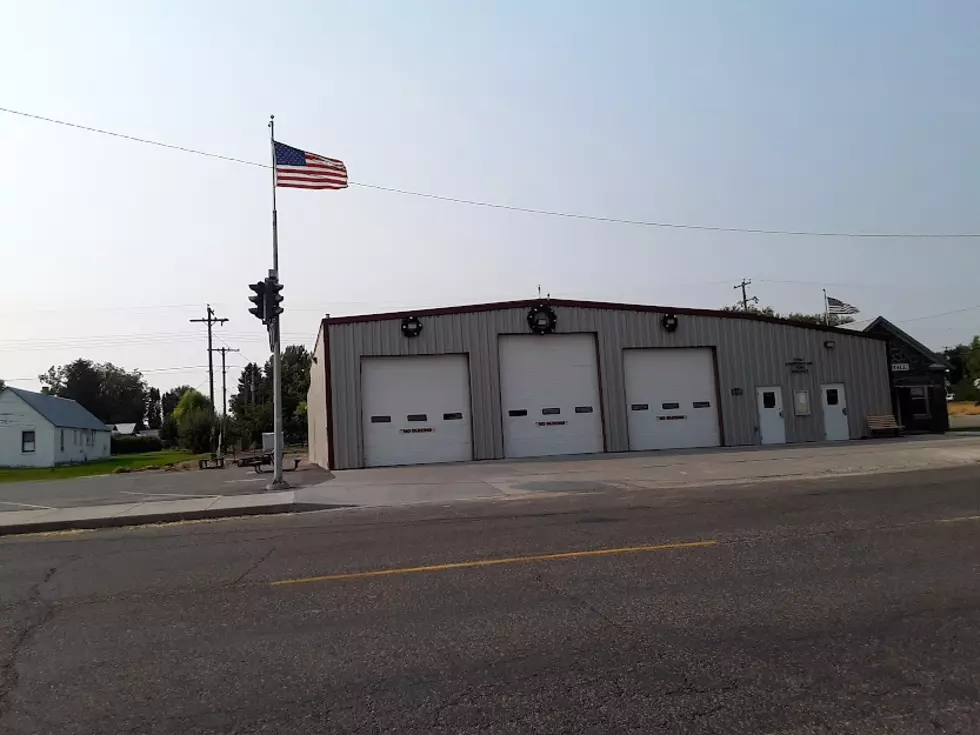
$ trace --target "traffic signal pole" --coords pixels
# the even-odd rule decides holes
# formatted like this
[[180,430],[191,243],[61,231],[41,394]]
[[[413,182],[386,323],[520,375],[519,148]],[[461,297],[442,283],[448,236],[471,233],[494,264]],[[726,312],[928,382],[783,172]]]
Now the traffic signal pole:
[[[273,479],[267,489],[274,490],[289,488],[283,477],[283,458],[284,444],[283,440],[280,332],[280,317],[275,308],[272,314],[266,314],[272,339],[274,418],[274,468]],[[269,121],[272,177],[272,227],[273,267],[268,274],[278,284],[279,270],[278,237],[276,195],[276,164],[274,122],[274,116],[271,116]]]

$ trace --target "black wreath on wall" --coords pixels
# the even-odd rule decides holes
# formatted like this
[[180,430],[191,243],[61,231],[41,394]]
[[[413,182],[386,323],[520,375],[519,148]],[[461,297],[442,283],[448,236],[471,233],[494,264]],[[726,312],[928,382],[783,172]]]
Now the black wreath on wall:
[[412,338],[416,337],[421,333],[423,326],[420,320],[417,316],[412,315],[404,318],[401,323],[401,331],[403,335],[408,338]]
[[528,325],[532,332],[539,334],[546,334],[551,333],[555,330],[557,322],[557,316],[553,309],[546,303],[539,303],[531,308],[528,313],[527,318]]

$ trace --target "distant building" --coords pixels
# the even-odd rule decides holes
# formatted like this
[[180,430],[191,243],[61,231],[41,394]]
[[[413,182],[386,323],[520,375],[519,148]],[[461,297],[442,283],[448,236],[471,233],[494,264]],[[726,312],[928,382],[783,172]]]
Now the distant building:
[[140,423],[118,423],[109,425],[113,435],[116,436],[135,436],[141,433],[139,430]]
[[898,422],[908,431],[943,433],[949,429],[946,382],[947,371],[953,367],[944,356],[937,354],[883,317],[879,316],[863,330],[866,334],[887,338],[893,411]]
[[110,429],[76,401],[10,387],[0,390],[0,467],[46,467],[104,459],[110,456]]

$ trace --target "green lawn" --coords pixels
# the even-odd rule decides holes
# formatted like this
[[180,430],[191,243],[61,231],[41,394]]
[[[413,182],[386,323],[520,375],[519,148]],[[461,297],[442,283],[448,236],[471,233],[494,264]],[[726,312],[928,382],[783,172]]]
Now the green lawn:
[[201,455],[175,450],[161,450],[163,451],[114,456],[106,460],[74,465],[60,466],[52,468],[0,468],[0,483],[39,480],[51,480],[113,473],[118,468],[138,469],[153,466],[162,467],[166,465],[195,459],[210,455]]

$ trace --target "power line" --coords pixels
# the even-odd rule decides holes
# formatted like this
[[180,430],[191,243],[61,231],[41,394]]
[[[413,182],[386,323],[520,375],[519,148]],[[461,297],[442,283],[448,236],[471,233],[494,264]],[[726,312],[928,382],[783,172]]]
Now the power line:
[[[139,372],[140,374],[173,373],[188,372],[202,370],[206,370],[208,365],[197,365],[193,366],[179,366],[156,368],[134,368],[128,372]],[[0,376],[5,382],[24,382],[37,380],[37,376],[31,377],[10,377]]]
[[[731,227],[620,218],[535,208],[421,192],[363,182],[349,181],[351,186],[471,206],[559,218],[654,228],[730,233],[802,237],[877,239],[967,239],[980,238],[980,233],[907,233],[781,230],[774,229]],[[255,167],[270,168],[268,164],[208,152],[183,146],[170,144],[7,108],[0,107],[0,111],[32,119],[123,139],[135,142]]]
[[[897,323],[906,323],[937,318],[960,313],[963,313],[975,310],[980,309],[980,304],[972,306],[939,313],[921,316],[900,320],[893,320]],[[864,321],[874,321],[872,320],[861,320]]]

